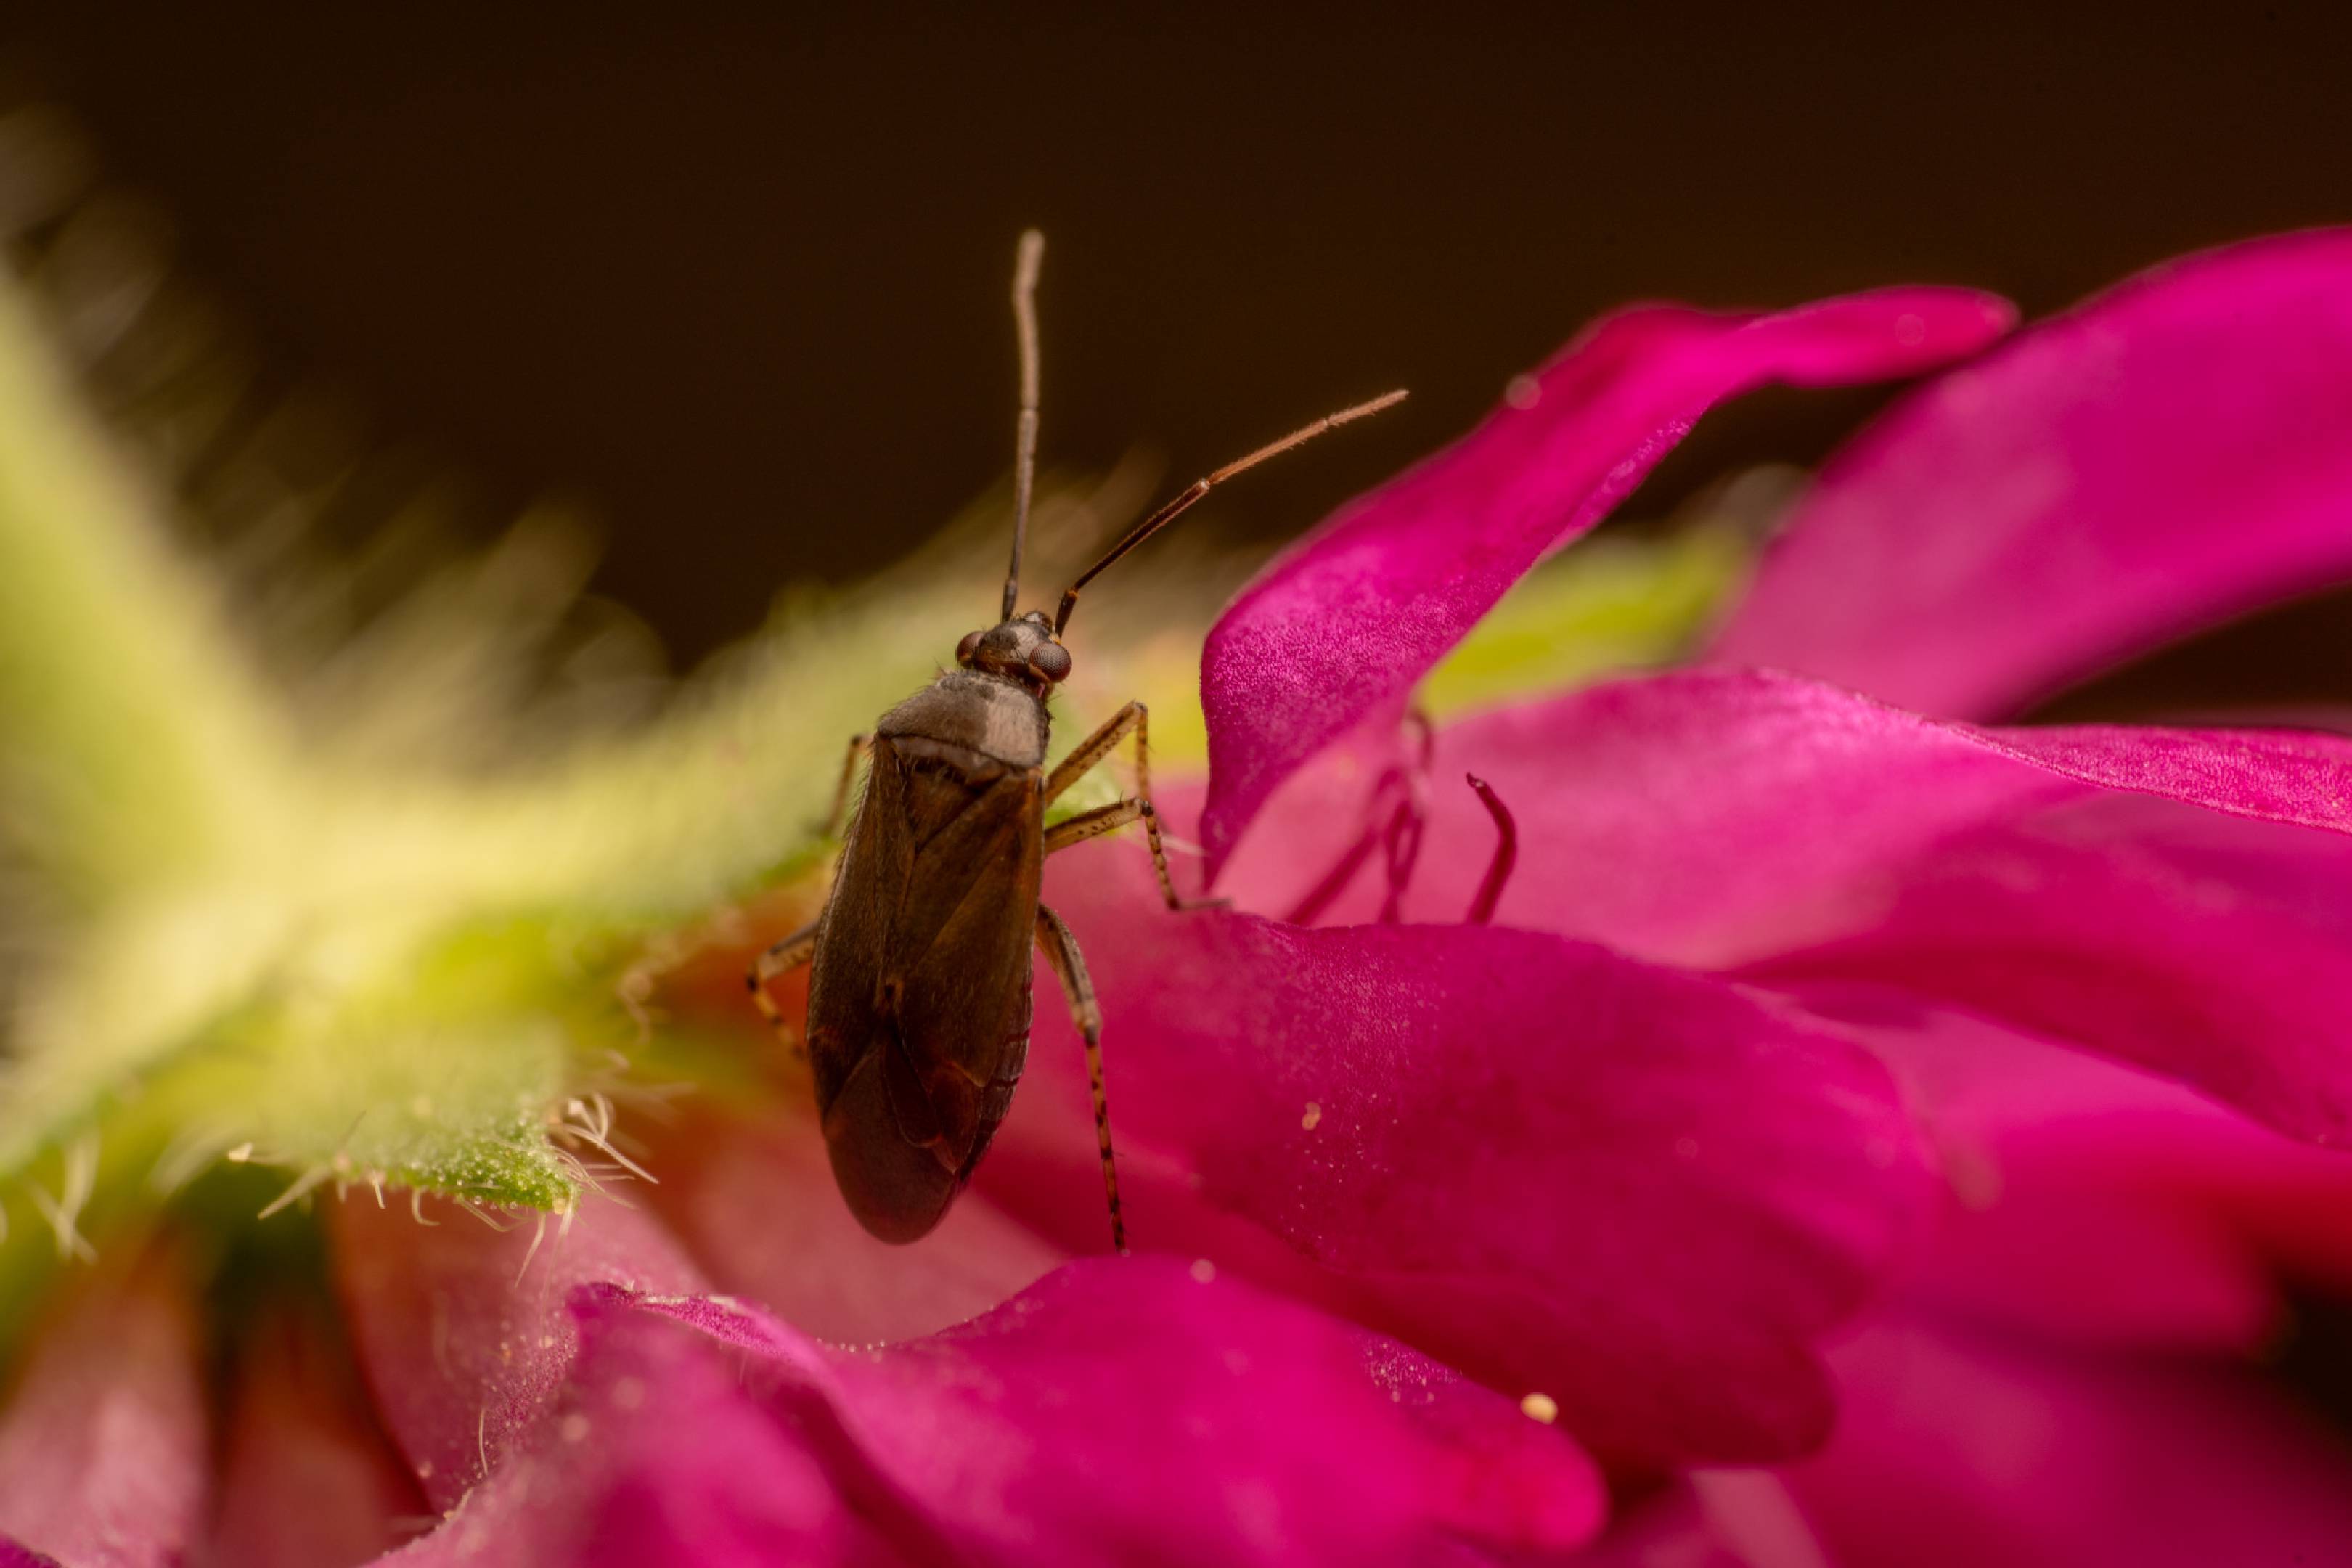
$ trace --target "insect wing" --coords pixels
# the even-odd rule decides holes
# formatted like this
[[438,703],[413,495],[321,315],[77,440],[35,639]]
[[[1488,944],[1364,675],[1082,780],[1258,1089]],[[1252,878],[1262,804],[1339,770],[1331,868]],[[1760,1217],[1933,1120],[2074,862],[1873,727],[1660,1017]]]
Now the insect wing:
[[852,827],[819,939],[810,999],[809,1043],[825,1135],[845,1200],[870,1230],[895,1240],[928,1231],[972,1168],[1004,1113],[1024,1062],[1030,1021],[1029,953],[1040,875],[1041,782],[1034,770],[931,754],[922,742],[877,741],[867,790]]

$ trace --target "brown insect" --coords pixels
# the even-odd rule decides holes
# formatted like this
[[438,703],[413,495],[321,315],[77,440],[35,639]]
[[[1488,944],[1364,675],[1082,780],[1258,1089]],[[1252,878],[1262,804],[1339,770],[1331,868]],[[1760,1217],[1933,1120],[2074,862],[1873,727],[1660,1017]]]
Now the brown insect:
[[[974,1169],[1006,1113],[1024,1065],[1033,1015],[1029,944],[1037,944],[1060,981],[1085,1046],[1114,1244],[1126,1251],[1099,1047],[1101,1018],[1085,962],[1067,925],[1038,899],[1045,857],[1141,820],[1161,895],[1171,911],[1191,907],[1176,891],[1149,790],[1147,708],[1131,700],[1047,773],[1048,697],[1073,668],[1061,637],[1086,584],[1232,477],[1329,429],[1401,401],[1401,391],[1325,417],[1205,476],[1136,525],[1067,588],[1051,622],[1040,610],[1015,615],[1035,463],[1038,368],[1034,298],[1043,237],[1032,230],[1020,240],[1013,289],[1021,366],[1013,552],[998,624],[961,638],[953,669],[882,716],[872,735],[853,738],[836,795],[831,834],[840,837],[859,757],[870,751],[871,765],[821,918],[763,952],[747,977],[753,998],[788,1047],[811,1058],[821,1121],[836,1181],[852,1213],[877,1238],[908,1243],[931,1231]],[[1045,809],[1133,734],[1136,794],[1045,827]],[[811,963],[805,1047],[794,1042],[765,984],[803,963]]]

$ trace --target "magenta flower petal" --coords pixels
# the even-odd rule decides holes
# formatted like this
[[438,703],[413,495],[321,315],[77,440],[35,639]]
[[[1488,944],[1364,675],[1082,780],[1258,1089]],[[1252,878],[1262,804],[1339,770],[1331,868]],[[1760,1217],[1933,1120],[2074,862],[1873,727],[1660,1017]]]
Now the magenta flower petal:
[[577,1349],[573,1321],[564,1305],[569,1290],[583,1283],[612,1283],[643,1290],[684,1291],[703,1289],[703,1279],[667,1234],[642,1214],[603,1200],[586,1203],[568,1227],[551,1218],[541,1233],[530,1222],[497,1233],[460,1208],[436,1202],[425,1214],[438,1223],[421,1225],[404,1208],[387,1211],[363,1200],[341,1202],[328,1211],[337,1273],[356,1352],[385,1425],[436,1509],[449,1509],[511,1448],[525,1442],[558,1396]]
[[746,1392],[734,1357],[591,1286],[556,1300],[576,1354],[555,1397],[433,1534],[386,1563],[406,1568],[625,1568],[672,1563],[701,1568],[768,1568],[772,1564],[901,1564],[910,1560],[888,1549],[855,1513],[803,1433]]
[[1664,305],[1635,309],[1601,321],[1535,376],[1517,384],[1509,404],[1456,445],[1341,510],[1249,586],[1210,634],[1203,655],[1202,692],[1209,725],[1213,784],[1202,829],[1212,878],[1259,806],[1287,774],[1330,742],[1393,704],[1539,559],[1597,523],[1715,402],[1769,381],[1820,386],[1918,374],[1984,347],[2012,322],[2007,304],[1978,292],[1901,288],[1846,297],[1772,314],[1716,314]]
[[1843,1405],[1838,1439],[1824,1456],[1791,1470],[1789,1482],[1833,1562],[1927,1568],[2081,1568],[2086,1564],[2129,1563],[2140,1568],[2208,1568],[2220,1563],[2342,1563],[2352,1552],[2352,1448],[2287,1399],[2233,1372],[2117,1358],[2074,1356],[1949,1329],[1899,1322],[1874,1328],[1837,1353]]
[[[1571,1559],[1577,1568],[1820,1568],[1818,1562],[1807,1563],[1801,1557],[1787,1563],[1767,1556],[1750,1556],[1735,1552],[1727,1542],[1728,1531],[1719,1529],[1688,1483],[1679,1481],[1654,1489],[1621,1506],[1602,1539]],[[1739,1474],[1769,1479],[1769,1472],[1744,1470]]]
[[1908,707],[1962,717],[1997,714],[2160,639],[2352,573],[2352,230],[2267,239],[2170,263],[2023,334],[2000,351],[1916,393],[1832,463],[1713,651],[1718,660],[1782,666],[1857,687]]
[[[1176,1160],[1206,1201],[1276,1233],[1314,1260],[1374,1324],[1501,1390],[1553,1397],[1569,1428],[1612,1458],[1764,1458],[1817,1442],[1830,1417],[1826,1387],[1807,1347],[1871,1289],[1927,1194],[1920,1154],[1883,1068],[1856,1047],[1779,1015],[1717,981],[1654,969],[1581,943],[1504,929],[1380,927],[1307,931],[1223,913],[1170,915],[1116,844],[1055,858],[1047,891],[1089,948],[1103,1004],[1114,1129],[1140,1162]],[[1077,1042],[1043,1005],[1024,1100],[1006,1133],[1032,1153],[1048,1134],[1068,1159],[1052,1201],[1098,1209]],[[1156,1219],[1145,1189],[1131,1207],[1133,1234],[1150,1246]]]
[[1596,1470],[1560,1433],[1528,1420],[1514,1405],[1398,1346],[1230,1279],[1202,1279],[1173,1261],[1139,1258],[1074,1263],[969,1325],[874,1352],[826,1351],[780,1322],[733,1304],[700,1300],[640,1302],[638,1310],[668,1315],[747,1353],[746,1384],[826,1447],[844,1489],[903,1532],[898,1543],[911,1560],[1014,1564],[1421,1563],[1444,1548],[1465,1559],[1572,1547],[1597,1530],[1605,1504]]
[[[1428,828],[1407,918],[1453,918],[1468,905],[1494,846],[1494,826],[1468,789],[1444,787],[1463,768],[1491,781],[1518,819],[1519,865],[1496,918],[1518,925],[1607,939],[1646,957],[1742,971],[1768,983],[1856,979],[1906,989],[2180,1078],[2296,1136],[2330,1143],[2352,1132],[2352,1031],[2336,982],[2352,947],[2352,741],[2305,731],[2212,732],[2111,727],[1987,730],[1919,718],[1827,686],[1760,672],[1698,671],[1612,684],[1465,721],[1438,736]],[[1309,774],[1281,812],[1347,821],[1365,786]],[[1236,893],[1275,899],[1314,872],[1270,849],[1236,871]],[[2173,851],[2137,841],[2138,822],[2182,842]]]
[[570,1297],[579,1353],[562,1389],[514,1450],[404,1563],[499,1562],[534,1568],[674,1562],[719,1568],[791,1563],[1419,1563],[1444,1550],[1463,1562],[1576,1545],[1597,1530],[1605,1504],[1597,1471],[1563,1436],[1412,1352],[1233,1281],[1202,1282],[1167,1262],[1098,1261],[1063,1270],[968,1326],[881,1351],[832,1349],[750,1306],[724,1298],[635,1295],[610,1286],[582,1285]]
[[[1432,767],[1427,836],[1404,910],[1409,919],[1460,919],[1484,874],[1496,840],[1492,821],[1460,777],[1465,769],[1490,782],[1517,819],[1519,863],[1495,916],[1507,923],[1605,940],[1647,957],[1709,967],[1736,963],[1804,942],[1811,931],[1845,930],[1882,904],[1888,878],[1953,836],[2051,805],[2115,791],[2156,795],[2231,815],[2352,833],[2352,741],[2302,731],[2202,731],[2095,726],[1989,730],[1920,718],[1832,687],[1758,671],[1691,671],[1609,684],[1475,717],[1440,731]],[[1307,778],[1283,806],[1284,840],[1328,840],[1316,822],[1358,820],[1365,787],[1360,780]],[[1278,898],[1323,869],[1324,860],[1286,866],[1279,844],[1234,870],[1252,904]]]
[[2284,1131],[2327,1145],[2352,1138],[2352,1016],[2344,985],[2352,970],[2352,843],[2279,826],[2232,821],[2150,802],[2090,800],[2011,825],[1989,825],[1889,881],[1873,919],[1841,935],[1751,967],[1751,976],[1773,986],[1864,981],[1957,1006],[2042,1037],[2084,1046],[2183,1080]]
[[210,1455],[193,1310],[178,1258],[158,1249],[132,1263],[110,1258],[54,1312],[29,1345],[0,1421],[0,1543],[53,1557],[66,1568],[176,1568],[204,1521]]
[[2248,1354],[2260,1350],[2285,1323],[2282,1274],[2352,1293],[2352,1160],[2281,1137],[2180,1087],[2116,1063],[1906,1000],[1847,989],[1807,994],[1807,1003],[1869,1031],[1874,1047],[1894,1064],[1932,1130],[1953,1188],[1945,1223],[1910,1293],[1942,1307],[2073,1343]]

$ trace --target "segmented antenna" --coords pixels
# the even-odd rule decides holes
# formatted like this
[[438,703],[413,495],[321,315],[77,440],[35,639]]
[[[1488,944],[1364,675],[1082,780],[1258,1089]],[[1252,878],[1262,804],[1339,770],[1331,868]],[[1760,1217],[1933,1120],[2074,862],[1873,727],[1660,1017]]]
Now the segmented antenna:
[[1222,482],[1340,426],[1383,410],[1405,399],[1409,393],[1402,389],[1328,416],[1204,476],[1133,528],[1065,590],[1052,628],[1057,639],[1066,626],[1081,590],[1102,571],[1189,510]]
[[1045,241],[1041,232],[1032,229],[1024,232],[1018,245],[1013,295],[1020,356],[1020,409],[1016,429],[1016,458],[1014,473],[1014,529],[1010,567],[1000,620],[1010,620],[1016,612],[1026,528],[1032,501],[1038,427],[1039,365],[1034,296]]

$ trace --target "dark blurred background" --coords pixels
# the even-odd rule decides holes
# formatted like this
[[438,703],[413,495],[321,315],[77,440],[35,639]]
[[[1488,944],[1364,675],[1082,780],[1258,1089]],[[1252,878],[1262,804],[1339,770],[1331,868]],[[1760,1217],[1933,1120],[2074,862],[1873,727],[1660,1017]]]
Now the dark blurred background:
[[[1230,491],[1205,526],[1280,538],[1475,418],[1507,379],[1609,304],[1647,295],[1759,305],[1900,279],[1975,283],[2043,313],[2168,254],[2268,230],[2352,218],[2352,7],[1596,5],[1271,13],[1261,7],[757,8],[674,2],[656,8],[11,5],[0,46],[83,122],[112,181],[149,195],[177,227],[180,262],[249,331],[280,379],[345,388],[386,436],[418,441],[480,484],[487,521],[550,489],[586,500],[608,541],[600,585],[647,614],[683,659],[751,629],[782,584],[852,577],[904,551],[1005,473],[1014,367],[1005,295],[1013,237],[1033,222],[1050,235],[1043,301],[1048,460],[1095,468],[1140,444],[1165,458],[1172,483],[1325,409],[1402,383],[1416,392],[1406,410]],[[1766,395],[1717,416],[1654,483],[1645,509],[1739,463],[1818,458],[1881,394]]]

